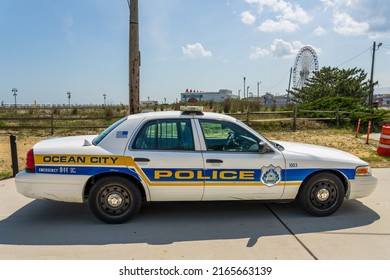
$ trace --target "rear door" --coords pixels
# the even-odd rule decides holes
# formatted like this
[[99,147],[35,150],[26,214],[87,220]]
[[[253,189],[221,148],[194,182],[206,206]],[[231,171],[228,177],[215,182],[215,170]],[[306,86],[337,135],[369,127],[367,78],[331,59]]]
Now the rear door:
[[193,127],[193,117],[180,117],[182,118],[166,119],[158,119],[146,121],[141,127],[126,153],[126,155],[131,157],[133,161],[128,168],[135,168],[140,177],[148,187],[151,201],[201,200],[204,189],[204,182],[201,175],[203,170],[203,161],[202,154],[199,148],[199,144],[198,137],[194,138]]

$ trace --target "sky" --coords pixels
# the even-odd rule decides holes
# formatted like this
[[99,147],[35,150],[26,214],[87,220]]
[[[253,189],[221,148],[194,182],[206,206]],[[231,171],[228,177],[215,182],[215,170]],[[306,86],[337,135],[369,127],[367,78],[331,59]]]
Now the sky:
[[[300,49],[305,46],[310,46],[316,51],[319,67],[362,68],[370,78],[373,45],[376,41],[374,77],[378,82],[378,88],[390,87],[390,1],[385,0],[157,0],[139,0],[139,34],[141,58],[140,79],[140,99],[175,102],[185,90],[214,91],[229,89],[235,94],[243,95],[243,77],[251,93],[256,96],[258,82],[260,96],[268,92],[277,95],[284,95],[289,84],[290,70]],[[71,92],[71,104],[103,104],[105,95],[107,104],[129,104],[128,87],[129,8],[126,0],[0,0],[0,100],[7,104],[14,104],[13,88],[17,88],[17,102],[23,104],[68,104],[68,92]]]

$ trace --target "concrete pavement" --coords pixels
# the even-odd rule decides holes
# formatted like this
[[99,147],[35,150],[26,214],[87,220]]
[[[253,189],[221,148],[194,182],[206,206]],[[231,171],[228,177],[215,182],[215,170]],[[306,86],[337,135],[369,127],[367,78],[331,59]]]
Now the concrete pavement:
[[[381,133],[371,133],[369,137],[369,139],[371,139],[379,141],[380,137],[381,137]],[[362,134],[361,138],[365,139],[367,138],[367,134],[363,135]]]
[[387,182],[390,178],[390,169],[373,169],[374,174],[379,180],[378,187],[371,196],[359,200],[345,201],[341,209],[334,216],[319,218],[310,216],[304,212],[295,204],[284,204],[251,202],[161,203],[151,204],[141,209],[140,214],[133,220],[121,225],[109,225],[101,223],[93,217],[86,205],[28,199],[18,194],[15,189],[13,179],[0,181],[0,259],[164,259],[213,259],[217,260],[242,259],[321,259],[325,260],[334,259],[390,259],[390,211],[389,206],[390,194]]

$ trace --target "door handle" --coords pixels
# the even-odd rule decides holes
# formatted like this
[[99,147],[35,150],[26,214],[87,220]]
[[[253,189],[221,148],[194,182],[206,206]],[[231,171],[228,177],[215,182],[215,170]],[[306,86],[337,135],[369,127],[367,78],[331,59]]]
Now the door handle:
[[139,162],[150,162],[150,159],[146,158],[134,158],[134,161]]
[[206,163],[223,163],[223,160],[217,159],[206,159]]

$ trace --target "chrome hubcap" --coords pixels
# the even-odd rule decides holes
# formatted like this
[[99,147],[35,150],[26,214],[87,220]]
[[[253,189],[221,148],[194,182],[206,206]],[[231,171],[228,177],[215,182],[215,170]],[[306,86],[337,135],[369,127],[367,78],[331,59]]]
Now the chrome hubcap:
[[325,201],[329,198],[330,194],[329,190],[324,188],[325,189],[320,189],[317,193],[317,199],[320,201]]
[[112,193],[114,194],[110,194],[107,198],[107,203],[108,203],[110,207],[114,207],[114,208],[118,207],[123,203],[123,199],[122,196],[116,193]]

